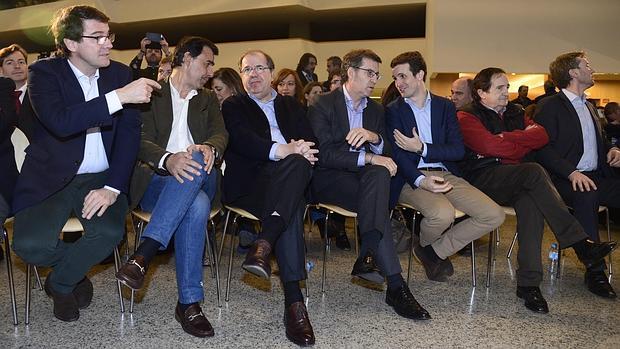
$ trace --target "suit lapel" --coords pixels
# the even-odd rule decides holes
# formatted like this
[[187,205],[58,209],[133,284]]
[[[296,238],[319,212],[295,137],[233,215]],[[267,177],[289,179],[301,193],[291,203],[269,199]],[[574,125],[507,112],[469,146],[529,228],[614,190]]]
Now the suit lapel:
[[336,101],[335,106],[335,115],[339,116],[335,118],[337,123],[337,127],[344,132],[345,136],[351,128],[350,126],[347,107],[346,105],[344,93],[341,86],[337,91],[335,97]]
[[161,96],[155,100],[157,101],[151,105],[154,114],[157,119],[155,120],[161,128],[160,134],[166,135],[163,143],[159,145],[165,148],[168,144],[172,128],[173,118],[174,118],[172,106],[172,100],[170,82],[162,84],[162,89],[157,93]]
[[200,132],[205,129],[202,126],[206,115],[202,113],[206,106],[206,98],[204,98],[203,90],[199,90],[197,95],[192,98],[189,103],[188,110],[187,121],[188,119],[188,126],[194,142],[199,143],[196,141],[204,138]]
[[431,100],[430,98],[431,108],[431,114],[429,115],[431,126],[431,131],[433,139],[435,143],[441,143],[441,139],[437,139],[437,136],[442,134],[441,127],[442,129],[442,121],[438,118],[443,115],[441,108],[442,109],[444,107],[442,103],[440,106],[440,104],[433,94],[431,94]]

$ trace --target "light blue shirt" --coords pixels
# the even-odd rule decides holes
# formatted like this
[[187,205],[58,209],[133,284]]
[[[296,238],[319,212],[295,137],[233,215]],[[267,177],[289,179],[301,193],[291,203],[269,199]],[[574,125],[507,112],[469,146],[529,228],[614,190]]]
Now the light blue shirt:
[[[353,101],[345,87],[343,85],[343,90],[345,99],[345,103],[347,108],[348,118],[350,129],[359,128],[363,128],[363,112],[367,105],[367,99],[363,98],[358,106],[358,109],[354,108],[354,104]],[[365,164],[365,151],[363,147],[361,147],[358,149],[350,147],[350,152],[358,152],[359,154],[357,163],[358,167],[363,167]],[[373,153],[378,154],[382,154],[384,145],[381,135],[378,135],[381,142],[377,145],[370,143],[370,149]]]
[[[418,164],[418,168],[438,167],[446,170],[445,166],[440,162],[433,163],[424,161],[424,159],[427,155],[428,148],[426,144],[433,144],[431,122],[431,97],[430,92],[427,91],[427,95],[422,108],[419,108],[411,99],[407,98],[404,99],[407,104],[412,110],[417,125],[416,130],[420,139],[425,145],[420,160]],[[418,188],[420,183],[425,177],[424,175],[419,175],[414,182]]]
[[287,143],[278,126],[276,117],[275,112],[274,102],[277,95],[276,91],[272,89],[270,98],[267,102],[263,102],[251,94],[248,94],[251,99],[259,106],[264,113],[269,123],[270,129],[271,140],[275,142],[272,146],[269,155],[269,159],[273,161],[278,161],[275,156],[276,150],[279,144],[287,144]]
[[578,171],[593,171],[597,169],[598,158],[597,149],[596,133],[594,121],[586,104],[586,100],[585,95],[579,96],[566,89],[561,89],[576,110],[582,130],[583,144],[583,153],[576,167]]

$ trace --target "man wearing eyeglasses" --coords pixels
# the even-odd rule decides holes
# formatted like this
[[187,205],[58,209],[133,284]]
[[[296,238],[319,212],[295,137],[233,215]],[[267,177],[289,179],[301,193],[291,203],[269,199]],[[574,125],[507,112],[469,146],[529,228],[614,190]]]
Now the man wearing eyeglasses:
[[315,338],[298,282],[307,278],[304,266],[303,214],[305,207],[304,193],[310,181],[313,166],[317,160],[316,140],[301,104],[294,97],[278,95],[271,86],[274,63],[269,55],[259,50],[252,50],[241,56],[239,64],[243,85],[248,94],[233,95],[223,102],[222,111],[230,139],[225,156],[226,170],[223,180],[223,199],[226,204],[244,209],[260,219],[262,230],[247,255],[243,265],[244,270],[269,280],[271,274],[270,257],[273,250],[278,264],[285,297],[285,311],[284,316],[287,338],[296,344],[304,346],[314,344]]
[[334,204],[357,213],[361,239],[360,253],[353,267],[352,275],[382,285],[385,277],[388,283],[386,302],[393,307],[398,314],[405,317],[420,320],[430,319],[428,312],[418,304],[401,275],[401,269],[392,238],[388,208],[390,187],[390,178],[396,174],[397,167],[393,160],[386,155],[385,124],[383,107],[369,98],[380,76],[379,69],[380,57],[371,50],[362,49],[349,52],[343,58],[343,86],[319,98],[318,102],[309,108],[309,118],[320,145],[320,157],[312,182],[313,199],[321,203]]
[[142,210],[152,213],[152,217],[142,236],[142,241],[136,252],[120,269],[115,277],[133,289],[140,289],[143,285],[146,268],[159,249],[166,249],[174,234],[178,296],[175,317],[187,333],[199,337],[214,336],[214,330],[202,311],[199,303],[204,299],[202,261],[206,230],[212,201],[215,196],[218,170],[214,168],[214,162],[224,151],[228,138],[215,93],[202,88],[207,80],[213,76],[214,55],[218,53],[218,47],[208,40],[200,37],[186,37],[181,39],[175,49],[172,74],[159,93],[153,97],[150,106],[142,114],[143,127],[138,162],[133,175],[131,185],[132,206],[139,204]]
[[[149,102],[152,91],[161,87],[152,80],[143,79],[131,82],[131,73],[128,67],[110,60],[113,37],[108,26],[109,18],[97,9],[87,6],[73,6],[59,10],[53,19],[51,29],[57,46],[63,57],[41,60],[30,66],[29,94],[37,119],[33,129],[35,136],[31,141],[15,190],[13,205],[15,211],[14,236],[14,250],[26,263],[53,268],[45,282],[45,290],[54,300],[54,316],[63,321],[76,321],[80,316],[79,310],[89,306],[93,293],[92,283],[85,276],[91,267],[109,255],[123,237],[129,177],[133,168],[139,144],[140,120],[138,111],[132,104]],[[71,215],[77,216],[85,230],[84,237],[70,245],[58,240],[59,233]]]

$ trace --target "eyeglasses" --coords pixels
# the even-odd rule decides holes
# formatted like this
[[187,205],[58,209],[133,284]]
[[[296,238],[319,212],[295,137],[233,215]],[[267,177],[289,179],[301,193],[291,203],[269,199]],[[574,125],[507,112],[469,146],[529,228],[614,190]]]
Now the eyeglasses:
[[111,44],[112,43],[115,41],[115,34],[113,33],[109,33],[109,34],[105,36],[103,35],[95,36],[83,35],[80,37],[84,38],[88,38],[95,39],[98,45],[103,45],[105,44],[107,39],[109,39]]
[[271,68],[266,66],[258,65],[254,67],[244,67],[240,72],[245,75],[247,75],[251,74],[252,71],[256,71],[257,74],[260,74],[267,70],[271,70]]
[[382,76],[381,75],[380,73],[367,68],[363,68],[355,66],[350,66],[353,68],[365,71],[367,72],[367,76],[371,79],[375,78],[378,80],[380,80]]

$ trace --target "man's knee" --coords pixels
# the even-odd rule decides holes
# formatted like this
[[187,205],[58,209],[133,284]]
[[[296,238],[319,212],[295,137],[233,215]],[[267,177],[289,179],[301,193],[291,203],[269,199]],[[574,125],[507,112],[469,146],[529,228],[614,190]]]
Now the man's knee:
[[207,194],[203,191],[199,191],[192,203],[188,209],[188,214],[189,212],[192,216],[203,215],[208,215],[210,211],[210,200]]
[[52,258],[54,251],[54,246],[49,246],[41,240],[19,234],[14,234],[13,239],[13,249],[15,253],[27,263],[35,265],[47,265],[49,260]]
[[503,223],[505,219],[505,213],[502,207],[493,202],[489,205],[487,205],[478,218],[481,222],[492,229],[499,227]]
[[370,165],[366,172],[365,177],[374,182],[379,183],[389,183],[391,176],[389,170],[383,166],[375,165]]
[[432,226],[446,229],[454,222],[455,214],[455,210],[453,206],[449,204],[437,204],[435,205],[431,205],[427,208],[425,208],[423,214],[427,224]]
[[298,169],[302,171],[309,170],[310,170],[312,166],[311,165],[309,161],[302,155],[298,154],[292,154],[281,160],[279,161],[283,164],[281,165],[291,166],[291,168]]

